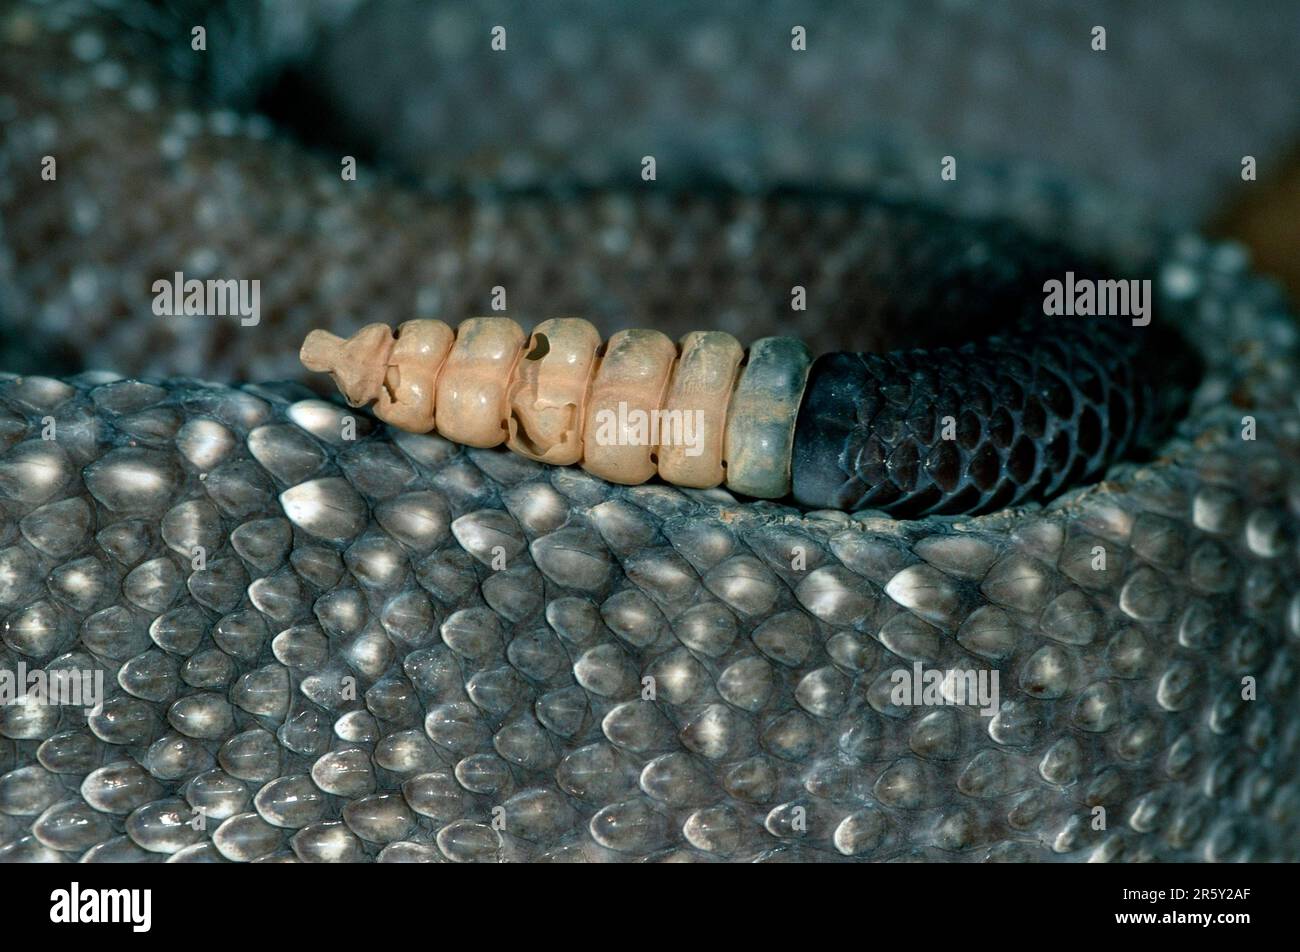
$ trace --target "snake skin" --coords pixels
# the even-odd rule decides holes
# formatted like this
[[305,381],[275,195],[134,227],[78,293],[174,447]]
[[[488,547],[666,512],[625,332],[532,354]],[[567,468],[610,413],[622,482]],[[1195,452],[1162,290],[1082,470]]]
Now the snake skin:
[[[1297,540],[1300,536],[1300,361],[1294,324],[1275,288],[1249,275],[1239,251],[1150,229],[1088,192],[972,169],[949,194],[918,172],[881,173],[888,199],[860,217],[823,205],[824,225],[851,236],[880,221],[882,273],[899,247],[889,224],[924,197],[954,230],[997,207],[1027,234],[1066,234],[1079,252],[1156,276],[1161,309],[1201,351],[1206,371],[1187,417],[1149,463],[1111,466],[1103,481],[1052,501],[973,518],[912,520],[737,502],[724,492],[612,486],[578,472],[392,431],[293,385],[222,386],[181,378],[7,376],[0,384],[0,664],[103,669],[111,694],[100,714],[31,705],[0,707],[0,858],[11,860],[999,860],[1296,860],[1300,826]],[[284,362],[276,338],[305,320],[387,319],[406,305],[392,289],[425,214],[469,232],[437,259],[448,275],[528,260],[532,247],[513,244],[494,199],[449,205],[377,183],[347,192],[334,169],[243,120],[198,114],[115,50],[116,36],[42,47],[43,24],[0,63],[18,115],[6,128],[4,307],[12,323],[53,336],[52,354],[92,332],[129,373],[168,363],[168,373],[253,374]],[[281,304],[256,332],[135,319],[154,268],[179,262],[282,281]],[[903,707],[890,700],[890,672],[913,665],[998,670],[1002,702],[991,719],[963,706]],[[629,254],[629,201],[612,195],[567,211],[580,263],[598,261],[600,243]],[[684,204],[700,216],[679,233],[681,261],[698,260],[703,238],[746,233],[708,205]],[[43,193],[23,160],[55,140],[81,171]],[[546,235],[567,218],[559,204],[521,217]],[[96,163],[96,140],[158,143]],[[843,333],[829,307],[807,321],[813,335]],[[355,220],[365,263],[351,233],[317,226]],[[737,216],[751,222],[756,199],[736,197]],[[1258,699],[1242,699],[1242,678],[1254,678]]]
[[[1300,125],[1293,73],[1300,56],[1300,7],[1288,0],[1168,0],[1159,4],[1064,0],[874,0],[870,3],[796,0],[612,3],[601,0],[480,0],[472,4],[404,0],[299,2],[297,18],[268,16],[256,27],[244,2],[224,40],[242,55],[208,60],[172,56],[198,70],[213,99],[247,105],[256,101],[312,139],[337,147],[342,140],[414,176],[443,183],[528,184],[578,173],[587,180],[625,179],[648,151],[659,160],[662,181],[701,167],[738,184],[876,185],[896,152],[935,166],[942,154],[1062,168],[1071,182],[1096,181],[1184,226],[1195,225],[1238,188],[1242,148],[1259,158],[1262,177],[1281,163]],[[290,85],[309,96],[310,110],[258,93],[287,61]],[[510,55],[483,57],[485,39],[495,24],[508,27]],[[1108,50],[1094,53],[1088,43],[1095,24],[1108,29]],[[794,24],[806,30],[806,53],[789,49]],[[308,41],[313,13],[321,36]],[[347,19],[343,28],[323,28],[330,20]],[[284,6],[268,0],[263,13]]]
[[[507,289],[508,315],[526,326],[559,315],[583,315],[607,336],[626,327],[653,326],[675,337],[700,327],[728,331],[744,341],[791,332],[791,318],[814,353],[937,344],[944,328],[984,314],[1014,320],[1032,303],[1025,291],[1099,251],[1137,270],[1151,260],[1153,235],[1133,208],[1085,199],[1028,173],[963,165],[958,190],[924,174],[912,156],[877,156],[872,191],[823,194],[804,188],[744,192],[717,182],[705,188],[665,169],[654,187],[581,187],[554,180],[531,189],[428,192],[404,188],[363,168],[356,183],[341,180],[339,161],[304,152],[260,117],[200,107],[103,15],[69,19],[56,32],[33,15],[5,21],[11,39],[0,65],[0,87],[8,92],[4,147],[0,152],[0,220],[6,253],[0,257],[0,311],[17,316],[32,370],[84,369],[77,356],[90,339],[100,364],[119,372],[237,381],[304,378],[296,346],[317,325],[346,337],[364,323],[431,317],[455,323],[488,310],[494,286]],[[201,317],[152,318],[152,280],[180,270],[188,277],[244,277],[261,279],[261,322],[255,327]],[[1095,247],[1066,223],[1081,210],[1106,238]],[[1013,193],[1027,221],[1011,227],[993,212]],[[915,201],[918,192],[959,207],[958,221]],[[41,181],[41,158],[55,149],[61,172],[54,182]],[[103,162],[104,142],[141,143]],[[807,311],[791,312],[794,287],[806,291]],[[1053,248],[1070,233],[1070,256]]]
[[1150,441],[1155,430],[1153,380],[1137,372],[1147,338],[1139,329],[1094,321],[1081,327],[1040,318],[1033,323],[960,348],[916,349],[879,354],[834,354],[822,356],[813,365],[796,427],[793,454],[794,498],[803,505],[847,510],[876,509],[898,516],[956,515],[988,512],[1040,498],[1096,477],[1110,464]]

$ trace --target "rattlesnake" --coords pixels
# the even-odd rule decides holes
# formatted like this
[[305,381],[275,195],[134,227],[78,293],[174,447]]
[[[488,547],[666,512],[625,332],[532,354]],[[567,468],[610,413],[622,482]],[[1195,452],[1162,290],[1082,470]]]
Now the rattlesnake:
[[[855,188],[771,190],[693,179],[675,184],[410,185],[369,172],[346,182],[335,156],[310,154],[262,119],[197,105],[202,96],[165,82],[147,41],[94,11],[6,11],[3,309],[51,368],[93,336],[103,369],[8,376],[0,385],[3,664],[105,670],[110,694],[101,712],[31,706],[0,707],[0,856],[10,859],[457,860],[532,859],[1294,859],[1300,824],[1295,483],[1297,336],[1277,289],[1250,274],[1239,251],[1158,226],[1124,203],[1023,170],[964,163],[955,189],[908,151],[874,157]],[[819,349],[892,342],[975,319],[975,330],[1038,302],[1037,242],[1156,282],[1160,316],[1199,349],[1204,370],[1190,410],[1147,460],[1126,461],[1050,502],[975,517],[893,520],[878,512],[816,511],[658,485],[620,488],[578,472],[392,430],[294,383],[208,383],[288,377],[304,327],[481,311],[492,286],[507,288],[514,313],[583,313],[602,323],[798,332]],[[147,314],[149,281],[177,270],[263,278],[264,319],[253,329],[211,318],[156,319]],[[998,711],[893,704],[890,674],[917,665],[999,673]],[[791,316],[792,285],[820,304]],[[58,179],[40,180],[45,154],[57,156]]]

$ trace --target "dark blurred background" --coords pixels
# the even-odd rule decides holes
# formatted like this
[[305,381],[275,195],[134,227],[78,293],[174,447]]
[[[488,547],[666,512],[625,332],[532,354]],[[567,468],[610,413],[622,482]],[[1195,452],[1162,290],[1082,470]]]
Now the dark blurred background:
[[[457,320],[478,307],[490,265],[517,275],[553,223],[491,206],[437,220],[427,206],[386,191],[324,201],[320,180],[338,181],[339,155],[357,156],[366,182],[418,193],[584,183],[639,187],[642,156],[654,155],[661,191],[717,180],[744,191],[779,185],[885,193],[900,162],[937,192],[940,157],[953,155],[962,169],[1007,169],[1004,177],[962,179],[968,208],[1034,205],[1036,182],[1057,181],[1094,220],[1198,229],[1246,243],[1256,264],[1300,295],[1300,7],[1298,0],[1094,0],[954,0],[626,2],[603,0],[0,0],[0,346],[6,370],[55,370],[65,365],[249,379],[291,375],[303,328],[326,322],[346,333],[363,321],[428,316]],[[267,275],[267,320],[255,335],[202,319],[155,320],[148,312],[148,281],[183,265]],[[615,201],[602,208],[612,232],[589,240],[640,301],[657,294],[672,304],[683,266],[670,240]],[[622,306],[606,284],[588,280],[594,254],[566,256],[559,240],[549,251],[573,293],[550,301],[594,318]],[[836,248],[831,230],[813,241],[803,224],[780,238],[787,250],[824,261]],[[276,127],[320,153],[313,167],[291,149],[249,155],[235,140],[281,141]],[[743,211],[698,227],[724,245],[745,242]],[[650,290],[631,260],[629,236],[655,239],[646,272],[665,287]],[[53,148],[65,163],[57,190],[36,180],[40,157]],[[713,313],[718,327],[753,316],[750,300],[727,291],[733,315]],[[410,290],[385,295],[366,290],[395,269]],[[194,23],[207,28],[207,52],[195,54],[187,40]],[[692,258],[698,281],[715,290],[725,285]],[[365,249],[347,219],[368,214]],[[1254,157],[1257,181],[1241,179],[1244,156]],[[858,255],[884,270],[889,254]],[[430,286],[437,313],[421,313]],[[505,51],[489,48],[498,26]],[[806,49],[791,49],[797,27]]]
[[[481,180],[527,183],[546,177],[614,178],[650,151],[669,174],[685,168],[744,183],[777,182],[855,185],[871,180],[873,152],[893,148],[1036,165],[1072,181],[1092,181],[1150,207],[1167,221],[1241,239],[1262,267],[1300,289],[1300,2],[1293,0],[1166,0],[1156,3],[1062,0],[875,0],[869,3],[801,0],[637,3],[600,0],[457,3],[420,0],[316,0],[290,5],[265,3],[256,22],[246,18],[247,4],[220,5],[248,52],[206,77],[214,95],[226,101],[258,105],[311,141],[361,150],[365,156],[434,183]],[[508,54],[485,70],[478,55],[494,25],[505,26]],[[806,30],[807,53],[790,56],[792,27]],[[1242,182],[1240,164],[1247,154],[1256,158],[1257,182]],[[1105,51],[1093,50],[1097,26],[1105,29]]]

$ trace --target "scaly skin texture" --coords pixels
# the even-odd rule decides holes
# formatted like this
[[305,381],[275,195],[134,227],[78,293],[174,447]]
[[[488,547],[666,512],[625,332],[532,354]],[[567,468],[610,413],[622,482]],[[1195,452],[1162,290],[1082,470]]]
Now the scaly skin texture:
[[[1212,434],[1182,460],[1124,472],[1043,512],[1012,512],[950,524],[812,514],[657,486],[628,489],[496,451],[464,451],[437,437],[392,433],[358,418],[357,440],[344,440],[350,411],[284,389],[22,378],[3,384],[8,451],[0,460],[5,503],[3,664],[105,670],[111,691],[101,714],[32,706],[0,709],[0,846],[6,859],[696,859],[1293,859],[1297,829],[1294,539],[1297,519],[1285,503],[1300,448],[1295,435],[1244,442]],[[913,665],[999,671],[1001,706],[990,720],[969,708],[895,706],[889,674]],[[1296,427],[1294,413],[1262,416],[1268,434]],[[40,420],[50,415],[62,436],[42,441]],[[1242,701],[1242,677],[1257,679],[1258,700]],[[203,807],[207,829],[181,824]]]
[[[16,115],[5,124],[0,207],[9,254],[0,260],[0,306],[25,326],[22,353],[40,342],[48,352],[77,354],[90,339],[99,365],[122,372],[246,381],[305,377],[295,352],[309,330],[320,326],[346,337],[363,324],[432,316],[455,323],[488,312],[495,286],[507,291],[507,315],[528,326],[554,316],[583,316],[607,336],[624,327],[653,326],[675,337],[696,329],[726,330],[744,341],[794,331],[816,352],[938,344],[955,331],[973,335],[1042,307],[1040,299],[1025,294],[1099,249],[1074,240],[1070,255],[1058,249],[1070,196],[1027,177],[966,171],[951,199],[971,212],[959,220],[887,193],[913,161],[883,162],[878,192],[858,194],[779,190],[754,194],[698,186],[666,168],[658,183],[641,183],[637,166],[615,188],[568,188],[561,178],[533,190],[435,194],[397,187],[362,165],[357,182],[342,181],[339,160],[306,153],[260,119],[201,109],[182,87],[166,83],[151,59],[132,54],[132,34],[92,18],[56,31],[15,14],[4,23],[10,38],[0,72]],[[202,317],[154,318],[152,283],[179,270],[189,277],[260,279],[260,324]],[[1123,206],[1101,214],[1107,254],[1122,250],[1139,269],[1150,255],[1152,237]],[[1007,189],[1023,192],[1033,226],[1058,241],[1032,240],[985,210]],[[58,179],[40,178],[45,154],[57,158]],[[792,288],[803,288],[807,311],[792,311]],[[134,143],[106,160],[104,143]],[[115,85],[101,85],[106,64]]]
[[[1061,489],[1094,479],[1111,463],[1149,445],[1164,432],[1169,420],[1156,420],[1152,378],[1138,371],[1140,363],[1154,355],[1153,335],[1123,322],[1075,325],[1039,317],[1019,327],[964,347],[900,350],[885,354],[831,354],[814,362],[798,418],[792,458],[794,499],[805,506],[848,510],[877,509],[897,516],[960,515],[989,512],[1053,495]],[[1174,391],[1185,385],[1170,375],[1161,375],[1159,385]]]
[[[99,714],[36,706],[0,708],[0,857],[11,859],[868,859],[1295,859],[1300,833],[1297,537],[1300,447],[1295,330],[1274,290],[1248,276],[1234,251],[1130,228],[1121,210],[1025,182],[1031,195],[999,204],[1028,233],[1056,232],[1120,270],[1152,269],[1167,318],[1203,349],[1207,370],[1190,416],[1150,464],[1112,466],[1104,480],[1050,503],[961,520],[892,521],[874,513],[810,512],[657,486],[618,488],[575,472],[393,431],[293,387],[26,376],[0,382],[0,606],[5,612],[1,665],[103,669],[111,696]],[[280,317],[249,333],[209,323],[188,357],[204,375],[278,365],[299,341],[271,344],[296,321],[324,317],[350,331],[351,311],[406,310],[385,270],[420,232],[392,231],[418,213],[484,216],[440,262],[459,275],[472,250],[518,263],[491,202],[441,206],[376,185],[348,191],[328,164],[313,165],[287,144],[196,131],[166,91],[160,109],[122,109],[132,82],[105,90],[40,31],[0,64],[19,111],[0,157],[26,177],[46,140],[81,169],[44,193],[30,177],[4,195],[5,238],[17,248],[5,288],[10,320],[66,338],[97,327],[122,335],[104,351],[134,366],[175,360],[175,325],[146,317],[148,280],[187,265],[224,235],[220,274],[282,281]],[[933,216],[895,198],[855,218],[833,202],[820,208],[882,262],[907,259],[896,214],[940,244],[983,206],[977,172]],[[1001,705],[991,719],[965,707],[891,704],[889,674],[914,664],[998,671]],[[629,207],[613,198],[530,214],[544,235],[569,214],[574,236],[619,238],[595,226]],[[685,261],[721,226],[714,206],[681,199],[702,218],[681,232]],[[98,142],[182,140],[104,160]],[[842,332],[824,312],[809,334]],[[354,222],[358,232],[314,229],[328,221]],[[279,258],[279,269],[251,266],[258,253]],[[916,276],[948,258],[916,258]]]

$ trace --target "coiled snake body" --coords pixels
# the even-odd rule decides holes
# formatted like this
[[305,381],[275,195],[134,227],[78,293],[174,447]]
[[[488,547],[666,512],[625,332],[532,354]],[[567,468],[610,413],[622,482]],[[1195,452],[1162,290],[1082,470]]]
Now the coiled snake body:
[[[994,223],[938,195],[928,209],[906,198],[808,195],[650,196],[584,190],[509,198],[429,197],[383,183],[352,183],[253,121],[192,111],[92,15],[66,20],[20,8],[5,21],[4,89],[17,90],[1,156],[15,180],[0,203],[8,252],[2,306],[57,358],[68,337],[98,334],[115,372],[12,376],[0,383],[0,606],[5,612],[0,666],[104,671],[109,695],[99,712],[28,704],[0,707],[0,857],[13,860],[947,859],[1292,859],[1300,830],[1295,474],[1300,449],[1295,332],[1280,298],[1229,250],[1092,217],[1089,203],[1047,188]],[[844,312],[875,315],[868,330],[896,343],[964,320],[1018,319],[1041,304],[1042,275],[1060,271],[1035,257],[1044,201],[1054,201],[1049,230],[1071,236],[1070,255],[1155,278],[1160,316],[1197,349],[1204,370],[1190,410],[1144,462],[1121,462],[1050,501],[976,516],[891,520],[877,509],[905,497],[845,492],[842,510],[808,510],[655,484],[624,488],[567,468],[390,429],[294,384],[220,385],[191,377],[286,374],[305,327],[477,311],[457,303],[499,283],[521,304],[622,321],[773,333],[789,325],[789,287],[804,283],[826,306],[799,329],[819,349],[835,348]],[[181,270],[264,278],[261,324],[145,317],[151,279]],[[900,703],[892,675],[915,667],[999,674],[997,706]],[[1085,479],[1100,451],[1074,427],[1067,475]],[[1154,402],[1180,402],[1145,362],[1135,370]],[[963,402],[999,368],[964,365]],[[893,370],[864,357],[831,369],[846,376]],[[643,282],[660,247],[681,270]],[[58,180],[39,180],[42,155],[58,156]]]

